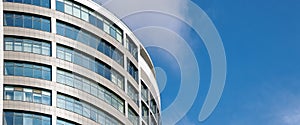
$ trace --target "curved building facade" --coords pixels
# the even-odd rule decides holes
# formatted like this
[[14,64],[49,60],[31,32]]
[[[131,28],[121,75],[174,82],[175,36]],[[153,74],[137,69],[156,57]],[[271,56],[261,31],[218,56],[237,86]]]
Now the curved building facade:
[[5,0],[0,2],[0,16],[4,18],[0,25],[0,49],[0,63],[2,72],[0,72],[1,90],[2,91],[0,104],[2,119],[1,123],[5,125],[157,125],[161,124],[160,119],[160,97],[152,62],[146,50],[125,24],[121,22],[118,18],[95,2],[90,0]]

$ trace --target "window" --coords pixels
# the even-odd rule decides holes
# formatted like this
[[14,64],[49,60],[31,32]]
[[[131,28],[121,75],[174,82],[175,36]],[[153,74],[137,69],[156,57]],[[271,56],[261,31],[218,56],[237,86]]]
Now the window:
[[4,25],[7,26],[14,26],[14,14],[8,13],[4,13],[5,20]]
[[139,117],[137,113],[129,106],[128,109],[128,118],[130,122],[134,125],[139,125]]
[[128,88],[127,93],[127,94],[138,106],[139,102],[139,94],[137,90],[135,90],[135,89],[128,80],[127,85],[127,90]]
[[50,32],[50,20],[46,19],[41,19],[41,30],[45,31]]
[[32,19],[33,21],[32,16],[29,16],[25,15],[24,18],[24,27],[27,28],[32,28]]
[[94,58],[96,57],[92,57],[82,52],[65,47],[61,45],[57,45],[57,58],[65,60],[81,66],[86,68],[92,71],[97,73],[102,76],[111,81],[122,89],[124,89],[124,77],[119,73],[112,69],[111,68],[111,67],[104,63]]
[[73,13],[72,6],[72,2],[68,1],[65,1],[65,7],[64,5],[65,8],[64,9],[66,13],[72,15]]
[[6,37],[8,38],[4,38],[5,44],[5,50],[13,50],[13,46],[14,40],[13,38]]
[[[19,51],[32,53],[44,55],[50,56],[50,50],[51,46],[50,43],[40,40],[39,40],[28,38],[13,36],[5,36],[4,38],[5,46],[5,50],[8,51],[10,50],[15,51]],[[14,46],[14,48],[11,47]]]
[[4,100],[24,101],[29,102],[38,103],[47,105],[51,105],[51,94],[50,92],[38,89],[35,89],[27,87],[19,87],[9,86],[5,86],[4,89],[5,97],[4,95]]
[[[4,22],[4,26],[10,26],[21,27],[34,29],[39,30],[50,32],[50,18],[47,18],[34,15],[21,13],[16,13],[4,12],[4,16],[5,18]],[[37,0],[33,0],[35,1]]]
[[148,116],[149,112],[149,111],[145,104],[142,104],[142,117],[148,124],[149,116],[149,114]]
[[41,6],[43,7],[50,8],[50,0],[41,0]]
[[38,114],[30,113],[25,113],[17,111],[8,111],[4,110],[4,125],[51,125],[51,118],[50,116],[46,116]]
[[19,27],[23,27],[23,15],[15,14],[15,26]]
[[126,49],[131,53],[136,60],[138,59],[138,51],[137,47],[129,37],[128,35],[126,41],[125,45]]
[[90,11],[92,10],[78,3],[72,1],[66,0],[56,0],[56,10],[72,15],[85,21],[86,21],[102,30],[107,33],[111,35],[114,38],[121,43],[123,43],[122,38],[122,32],[120,29],[120,28],[114,26],[109,23],[108,22],[107,20],[103,20],[103,18],[97,13],[94,12],[96,11]]
[[61,11],[59,12],[64,12],[64,1],[62,0],[56,0],[56,10]]
[[[103,120],[109,120],[109,122],[105,124],[113,124],[120,125],[121,123],[119,122],[114,118],[103,112],[99,109],[90,104],[80,100],[76,99],[72,98],[74,97],[67,96],[60,94],[58,94],[57,99],[57,105],[58,107],[78,114],[94,121],[102,124]],[[66,122],[59,121],[58,123],[59,125],[64,123]],[[62,106],[65,104],[66,104],[66,106]],[[70,106],[67,106],[68,105]]]
[[142,97],[144,100],[144,101],[148,102],[148,89],[146,85],[145,85],[143,81],[141,81],[142,83],[141,87],[142,87],[141,91]]
[[[84,77],[83,76],[59,69],[57,71],[57,82],[83,91],[92,95],[104,101],[112,106],[116,109],[123,113],[124,113],[124,100],[119,97],[114,93],[95,82]],[[79,106],[79,104],[75,104],[74,107]]]
[[73,6],[73,15],[78,18],[82,17],[81,16],[81,13],[80,6],[79,6],[75,4]]
[[34,17],[33,22],[33,29],[39,30],[43,29],[41,27],[41,18],[37,17]]
[[[80,30],[79,32],[79,28],[62,22],[61,21],[57,21],[57,34],[70,38],[74,40],[78,40],[80,42],[98,50],[100,52],[106,55],[117,62],[119,64],[122,66],[123,66],[124,61],[124,56],[120,51],[110,44],[104,40],[84,30]],[[109,73],[107,74],[107,78],[110,78]],[[84,65],[88,63],[82,63]],[[83,66],[86,67],[90,67],[88,66]]]
[[128,60],[127,63],[127,70],[130,75],[137,81],[138,81],[138,70],[137,69],[132,62]]
[[[4,62],[5,70],[5,75],[20,76],[30,77],[35,78],[47,80],[51,81],[51,71],[50,67],[45,66],[41,65],[34,64],[22,62],[12,62],[6,61]],[[31,74],[26,74],[29,73]],[[43,77],[44,76],[46,77]]]

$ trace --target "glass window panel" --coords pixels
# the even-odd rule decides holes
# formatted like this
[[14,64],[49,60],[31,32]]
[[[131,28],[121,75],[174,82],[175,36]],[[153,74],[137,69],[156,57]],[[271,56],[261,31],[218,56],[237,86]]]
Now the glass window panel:
[[66,109],[72,111],[73,111],[73,102],[67,101],[66,102]]
[[97,27],[101,29],[103,29],[103,21],[98,19],[97,20]]
[[98,46],[97,50],[103,53],[104,51],[104,42],[101,41]]
[[49,56],[51,51],[50,50],[50,46],[48,44],[47,46],[43,45],[42,48],[42,54],[44,55],[48,55]]
[[36,117],[33,118],[33,125],[42,125],[42,121],[41,118],[36,116]]
[[117,34],[116,38],[118,41],[122,43],[122,35],[121,34]]
[[75,80],[74,83],[74,87],[78,89],[82,90],[82,85],[81,81]]
[[48,117],[42,116],[42,120],[43,124],[41,125],[50,125],[51,123],[51,119]]
[[21,113],[16,114],[15,112],[14,123],[14,125],[22,125],[23,123],[23,118]]
[[33,71],[32,66],[28,64],[23,64],[25,65],[24,68],[24,76],[29,77],[33,77]]
[[86,83],[83,83],[83,89],[85,92],[90,93],[90,85]]
[[12,100],[14,96],[14,91],[10,91],[6,90],[5,93],[5,97],[3,97],[7,100]]
[[33,93],[31,92],[25,92],[25,101],[32,102],[33,100]]
[[34,78],[42,78],[42,73],[41,69],[34,69]]
[[64,9],[66,13],[72,15],[73,14],[72,7],[72,3],[68,2],[68,3],[67,5],[67,1],[64,2],[66,2],[64,6]]
[[63,12],[64,12],[64,5],[63,0],[62,1],[58,0],[56,2],[56,10]]
[[65,83],[65,80],[63,75],[59,74],[57,74],[57,82],[60,83]]
[[22,40],[24,41],[23,44],[24,50],[23,48],[24,52],[32,52],[32,42],[29,40]]
[[7,51],[12,50],[13,50],[13,42],[11,41],[6,41],[5,44],[5,50],[9,50]]
[[90,112],[89,108],[85,107],[83,107],[83,116],[88,117],[86,118],[90,118]]
[[42,19],[41,28],[41,30],[45,31],[50,32],[50,20],[46,19]]
[[20,39],[16,39],[15,43],[14,44],[14,51],[22,51],[22,42],[24,42]]
[[[37,17],[34,17],[33,28],[39,30],[41,30],[41,18]],[[38,0],[33,0],[36,1],[40,1]]]
[[24,0],[24,3],[28,4],[32,4],[32,0]]
[[32,28],[32,16],[28,16],[24,15],[24,27],[27,28]]
[[5,125],[13,125],[13,112],[4,112],[5,119],[4,122]]
[[83,111],[82,106],[80,103],[80,102],[75,102],[74,107],[74,112],[79,114],[82,115],[82,109]]
[[33,44],[33,53],[40,54],[41,54],[41,44],[36,42]]
[[103,29],[106,33],[110,33],[110,26],[108,24],[104,23],[103,24],[104,29]]
[[23,92],[19,91],[14,91],[14,100],[21,101],[23,100]]
[[72,62],[72,55],[71,51],[67,51],[65,54],[65,60]]
[[41,2],[41,6],[48,8],[50,8],[50,0],[42,0]]
[[6,13],[5,16],[5,20],[4,25],[10,26],[14,26],[14,19],[13,14]]
[[87,12],[83,11],[81,11],[81,18],[86,21],[89,21],[89,14]]
[[14,67],[12,66],[6,66],[5,69],[5,75],[14,75]]
[[49,71],[43,71],[43,77],[42,75],[43,79],[47,80],[51,80],[51,72]]
[[115,28],[114,30],[111,26],[110,28],[110,35],[115,38],[116,38],[116,33]]
[[23,16],[18,14],[15,14],[15,26],[19,27],[23,27]]
[[19,76],[23,76],[23,65],[17,65],[15,68],[15,74],[13,75]]
[[73,15],[76,17],[81,18],[80,11],[80,10],[79,6],[75,6],[75,5],[74,3],[73,11]]
[[57,34],[64,36],[65,34],[65,25],[62,24],[58,22],[56,26],[58,27],[56,27],[57,29]]
[[33,0],[33,5],[40,6],[41,4],[41,0]]
[[51,103],[51,97],[48,95],[42,95],[42,103],[48,105],[52,104]]
[[39,94],[33,93],[33,99],[35,103],[41,103],[42,100],[41,95],[42,94]]
[[31,114],[24,114],[24,116],[23,125],[32,125],[33,123],[33,119]]
[[97,96],[97,88],[95,86],[91,86],[91,94],[95,96]]
[[65,36],[72,39],[75,39],[73,29],[70,27],[66,27],[65,32]]
[[96,121],[97,121],[97,112],[96,114],[95,109],[93,110],[92,108],[91,113],[91,117],[90,115],[91,120]]
[[59,99],[58,97],[57,102],[57,107],[61,108],[65,108],[65,101],[63,99]]

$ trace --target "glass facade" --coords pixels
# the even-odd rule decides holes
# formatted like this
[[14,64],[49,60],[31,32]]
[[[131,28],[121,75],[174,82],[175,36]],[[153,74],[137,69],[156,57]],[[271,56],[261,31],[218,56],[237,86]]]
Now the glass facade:
[[110,91],[109,89],[105,88],[101,85],[80,75],[76,74],[66,71],[58,69],[57,72],[57,82],[65,85],[70,86],[85,92],[90,94],[104,101],[118,110],[122,113],[124,113],[124,104],[125,106],[123,99],[122,99],[115,94]]
[[50,8],[50,0],[4,0],[4,2],[11,2],[18,3],[27,4],[43,7]]
[[4,50],[7,51],[12,51],[25,52],[37,54],[49,56],[51,56],[51,46],[50,42],[46,42],[42,40],[39,40],[28,38],[13,36],[5,36],[4,39]]
[[57,21],[57,34],[64,36],[69,38],[80,42],[95,49],[109,57],[115,61],[122,66],[123,66],[124,62],[124,57],[122,53],[117,49],[109,43],[106,41],[89,32],[79,28],[80,27],[73,26],[69,24],[59,21]]
[[[143,48],[137,39],[130,39],[135,37],[129,36],[130,30],[122,28],[126,26],[120,22],[111,22],[118,18],[112,15],[107,11],[96,5],[91,0],[86,2],[71,0],[3,0],[4,4],[3,17],[4,34],[3,39],[4,60],[2,65],[4,69],[3,73],[5,78],[3,85],[3,125],[49,125],[53,124],[62,125],[97,124],[106,125],[121,125],[125,124],[142,125],[160,125],[159,103],[157,103],[150,90],[154,89],[151,83],[139,81],[139,69],[145,67],[139,67],[139,60],[140,56],[144,59],[150,68],[153,67],[147,53]],[[67,20],[77,20],[95,29],[89,29],[83,25],[73,24]],[[20,107],[29,105],[33,105],[28,111],[20,109]],[[72,95],[73,90],[87,96],[87,97]],[[90,102],[90,97],[102,103],[101,104]],[[66,116],[65,113],[71,113],[77,117]],[[146,77],[153,77],[152,75],[146,74]],[[83,49],[76,48],[83,45]],[[92,51],[86,52],[87,49],[91,49]],[[16,9],[20,6],[22,9]],[[63,15],[66,17],[57,17]],[[96,77],[101,79],[95,80]],[[15,103],[19,105],[11,105]],[[62,114],[57,116],[57,113]],[[90,74],[94,76],[87,76]]]
[[142,85],[141,83],[141,96],[144,101],[148,102],[148,89],[144,82],[142,81],[141,80]]
[[137,113],[129,106],[128,107],[128,118],[130,122],[134,125],[139,125],[139,117]]
[[115,26],[108,21],[103,19],[101,15],[84,6],[74,1],[64,0],[56,0],[56,10],[61,12],[69,14],[88,22],[93,25],[109,34],[118,41],[118,42],[123,43],[122,30],[116,26]]
[[86,68],[102,76],[111,81],[122,89],[124,89],[124,77],[117,72],[109,66],[101,61],[82,52],[75,50],[71,48],[63,47],[65,46],[58,45],[57,48],[57,58],[65,60],[81,66]]
[[50,32],[51,30],[50,18],[43,17],[35,15],[28,14],[22,13],[16,13],[8,12],[4,12],[4,26],[12,26],[19,27],[28,28],[45,31]]
[[127,94],[138,106],[139,104],[139,94],[137,90],[133,87],[129,81],[128,80],[127,87]]
[[150,94],[151,99],[150,102],[150,109],[157,120],[159,116],[158,115],[159,111],[158,113],[159,110],[156,102],[154,97],[153,97],[151,93]]
[[132,43],[132,41],[129,37],[128,35],[125,42],[125,47],[133,56],[137,61],[138,59],[138,49],[136,45],[135,45],[133,41]]
[[5,69],[5,73],[4,74],[8,76],[21,76],[34,78],[48,80],[50,81],[51,79],[51,68],[48,66],[41,65],[39,64],[35,64],[27,62],[19,62],[5,61],[4,64]]
[[142,117],[144,121],[146,121],[147,124],[149,120],[149,110],[145,104],[143,102],[142,104]]
[[121,123],[111,116],[110,116],[104,112],[92,105],[77,99],[75,99],[71,97],[60,94],[58,94],[57,97],[57,107],[60,108],[76,113],[92,120],[103,125],[122,125]]
[[128,60],[127,61],[127,71],[137,82],[138,80],[138,70],[134,65],[133,63]]
[[16,111],[4,111],[4,117],[3,124],[6,125],[51,125],[51,117],[49,116],[33,113],[22,112]]
[[51,93],[49,91],[45,91],[40,89],[35,89],[27,87],[5,86],[4,89],[4,100],[24,101],[27,102],[38,103],[47,105],[51,105]]

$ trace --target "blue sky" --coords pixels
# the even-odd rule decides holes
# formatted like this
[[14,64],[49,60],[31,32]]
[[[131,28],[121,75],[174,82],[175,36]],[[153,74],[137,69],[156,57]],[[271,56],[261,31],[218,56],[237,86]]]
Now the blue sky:
[[[197,120],[200,109],[207,90],[207,84],[209,84],[209,76],[203,73],[210,73],[209,64],[208,56],[204,49],[203,45],[198,40],[193,43],[200,46],[192,47],[198,57],[201,73],[201,82],[197,100],[193,107],[184,118],[177,124],[226,125],[296,125],[300,124],[300,103],[299,99],[300,93],[300,61],[299,57],[300,51],[300,2],[295,0],[271,0],[267,1],[255,0],[231,0],[227,1],[217,0],[203,0],[199,1],[195,1],[211,18],[218,30],[222,38],[226,53],[228,67],[227,72],[227,79],[225,89],[219,104],[211,116],[205,121],[201,123]],[[168,104],[168,100],[164,102],[164,98],[172,97],[172,87],[166,89],[162,94],[163,103]],[[153,61],[159,65],[158,59]],[[168,82],[167,84],[173,84]]]
[[[181,125],[193,124],[198,125],[300,125],[300,103],[299,99],[300,95],[300,24],[300,1],[294,0],[268,0],[264,1],[260,0],[194,0],[194,2],[206,12],[215,25],[222,39],[226,53],[227,63],[227,74],[226,85],[221,99],[215,110],[209,118],[203,122],[198,122],[198,116],[209,88],[211,75],[211,67],[208,52],[200,37],[196,35],[195,31],[186,24],[170,16],[153,12],[146,12],[134,14],[122,19],[132,30],[147,26],[154,26],[163,27],[177,33],[186,40],[188,44],[192,49],[197,60],[200,72],[200,85],[197,97],[188,113],[176,124]],[[163,69],[166,74],[167,81],[166,86],[161,92],[162,106],[162,111],[174,101],[181,85],[186,85],[189,83],[181,83],[180,67],[176,61],[173,54],[161,48],[155,47],[146,47],[156,67]],[[137,36],[142,42],[150,39],[145,39],[145,34],[140,34],[135,32]],[[111,9],[122,12],[120,7],[115,9],[113,5]],[[179,4],[178,8],[186,6]],[[173,42],[165,40],[160,42]],[[191,60],[186,60],[187,65]],[[186,51],[179,48],[178,51]]]

